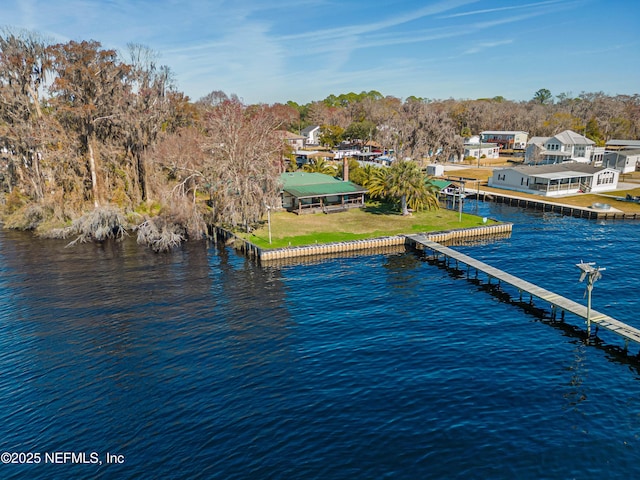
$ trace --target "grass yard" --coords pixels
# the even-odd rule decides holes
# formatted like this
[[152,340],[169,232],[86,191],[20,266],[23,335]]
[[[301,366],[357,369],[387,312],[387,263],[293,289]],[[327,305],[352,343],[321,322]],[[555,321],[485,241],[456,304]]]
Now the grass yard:
[[[463,213],[461,222],[458,212],[442,209],[431,211],[417,212],[405,217],[383,204],[371,203],[363,209],[354,209],[344,212],[328,214],[323,213],[300,215],[284,211],[271,213],[271,228],[272,244],[269,243],[268,225],[266,219],[261,227],[250,234],[243,234],[239,236],[264,249],[338,242],[416,233],[450,230],[480,226],[484,224],[481,217]],[[488,219],[486,225],[498,223]]]
[[[458,212],[444,209],[414,213],[410,216],[404,217],[389,205],[378,203],[368,203],[364,209],[354,209],[344,212],[329,214],[324,213],[300,215],[284,211],[271,213],[271,245],[269,241],[268,223],[265,217],[261,227],[248,234],[237,235],[264,249],[338,242],[382,237],[423,232],[443,231],[481,226],[484,219],[473,215],[463,213],[461,221]],[[606,203],[617,209],[629,213],[640,212],[640,204],[616,200],[614,197],[623,197],[627,194],[640,197],[640,186],[631,190],[620,190],[603,194],[583,194],[556,198],[492,188],[485,185],[492,170],[484,168],[467,168],[459,171],[449,172],[449,176],[462,176],[479,180],[481,184],[480,189],[489,192],[503,193],[561,204],[588,207],[595,203]],[[626,174],[627,181],[640,181],[640,171],[635,174]],[[471,181],[466,184],[469,189],[477,188],[477,184]],[[494,220],[487,220],[487,225],[496,224]]]

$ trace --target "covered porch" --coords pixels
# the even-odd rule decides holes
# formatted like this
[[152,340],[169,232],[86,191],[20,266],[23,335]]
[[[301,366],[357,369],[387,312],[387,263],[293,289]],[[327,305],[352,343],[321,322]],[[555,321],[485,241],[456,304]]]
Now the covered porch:
[[347,210],[351,208],[359,208],[364,206],[367,189],[349,181],[345,181],[320,173],[296,172],[285,172],[281,177],[283,183],[282,198],[282,207],[297,214],[314,213],[333,213]]
[[589,192],[591,188],[593,176],[578,172],[552,172],[542,174],[532,175],[529,185],[531,189],[536,190],[537,193],[549,196],[573,194],[580,193]]
[[291,207],[287,209],[295,214],[318,213],[333,213],[345,211],[351,208],[360,208],[364,206],[364,193],[352,193],[354,194],[334,195],[320,195],[305,197],[294,197]]

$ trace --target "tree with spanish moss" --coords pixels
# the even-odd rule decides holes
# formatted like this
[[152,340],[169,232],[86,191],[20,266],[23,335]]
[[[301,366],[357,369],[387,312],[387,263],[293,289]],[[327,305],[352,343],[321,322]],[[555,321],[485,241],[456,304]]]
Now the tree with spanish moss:
[[0,146],[6,153],[7,166],[4,173],[5,188],[10,191],[16,186],[28,197],[38,202],[44,198],[45,193],[44,182],[45,176],[42,170],[41,164],[47,145],[55,140],[49,121],[51,117],[43,113],[41,91],[50,73],[50,57],[46,49],[46,43],[36,35],[25,32],[15,32],[5,29],[0,32]]
[[[108,151],[107,146],[113,146],[112,140],[122,134],[121,125],[125,99],[131,88],[128,79],[131,68],[119,60],[116,51],[102,49],[99,42],[92,41],[72,42],[50,46],[55,77],[51,90],[57,117],[66,130],[74,135],[78,148],[77,157],[86,159],[90,179],[91,191],[90,196],[96,208],[104,203],[103,195],[108,194],[111,186],[105,177],[109,169],[109,162],[115,159],[116,155]],[[108,165],[101,165],[101,159]]]

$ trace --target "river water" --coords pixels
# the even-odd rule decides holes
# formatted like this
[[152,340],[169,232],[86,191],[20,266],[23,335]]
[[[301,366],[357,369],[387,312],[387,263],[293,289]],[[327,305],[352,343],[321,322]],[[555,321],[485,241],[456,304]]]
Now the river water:
[[[494,479],[634,478],[640,469],[640,371],[637,362],[619,353],[623,341],[603,331],[589,341],[584,335],[584,323],[573,317],[560,325],[521,309],[503,296],[410,252],[356,256],[286,265],[260,267],[229,250],[197,242],[169,255],[156,255],[129,241],[120,244],[65,246],[65,242],[36,240],[27,234],[0,230],[0,450],[3,462],[32,462],[0,464],[0,479],[98,478],[341,479],[489,478]],[[593,291],[593,308],[640,328],[636,290],[640,276],[637,222],[602,222],[531,212],[503,205],[468,202],[466,211],[515,222],[511,237],[453,248],[574,300],[585,303],[576,263],[590,260],[607,269]]]

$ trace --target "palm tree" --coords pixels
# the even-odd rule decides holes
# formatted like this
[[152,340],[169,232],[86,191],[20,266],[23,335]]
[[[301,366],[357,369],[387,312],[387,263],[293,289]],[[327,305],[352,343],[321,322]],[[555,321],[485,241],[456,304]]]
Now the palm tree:
[[386,188],[386,184],[387,168],[370,165],[366,165],[362,170],[363,180],[362,185],[368,189],[369,195],[373,198],[383,198],[387,195]]
[[[407,161],[397,160],[385,171],[383,186],[383,190],[386,195],[400,200],[401,209],[402,215],[409,215],[409,208],[414,210],[431,209],[438,208],[437,195],[438,188],[428,179],[425,176],[418,165],[412,161]],[[370,192],[379,195],[382,187],[374,181],[373,184],[368,186]]]
[[333,176],[335,176],[337,172],[337,167],[334,165],[327,162],[321,158],[316,158],[308,163],[304,165],[303,170],[310,173],[321,173]]
[[430,210],[439,208],[439,204],[438,199],[440,192],[440,187],[435,184],[433,177],[427,176],[425,183],[425,187],[427,191],[427,201],[425,205],[426,209]]

